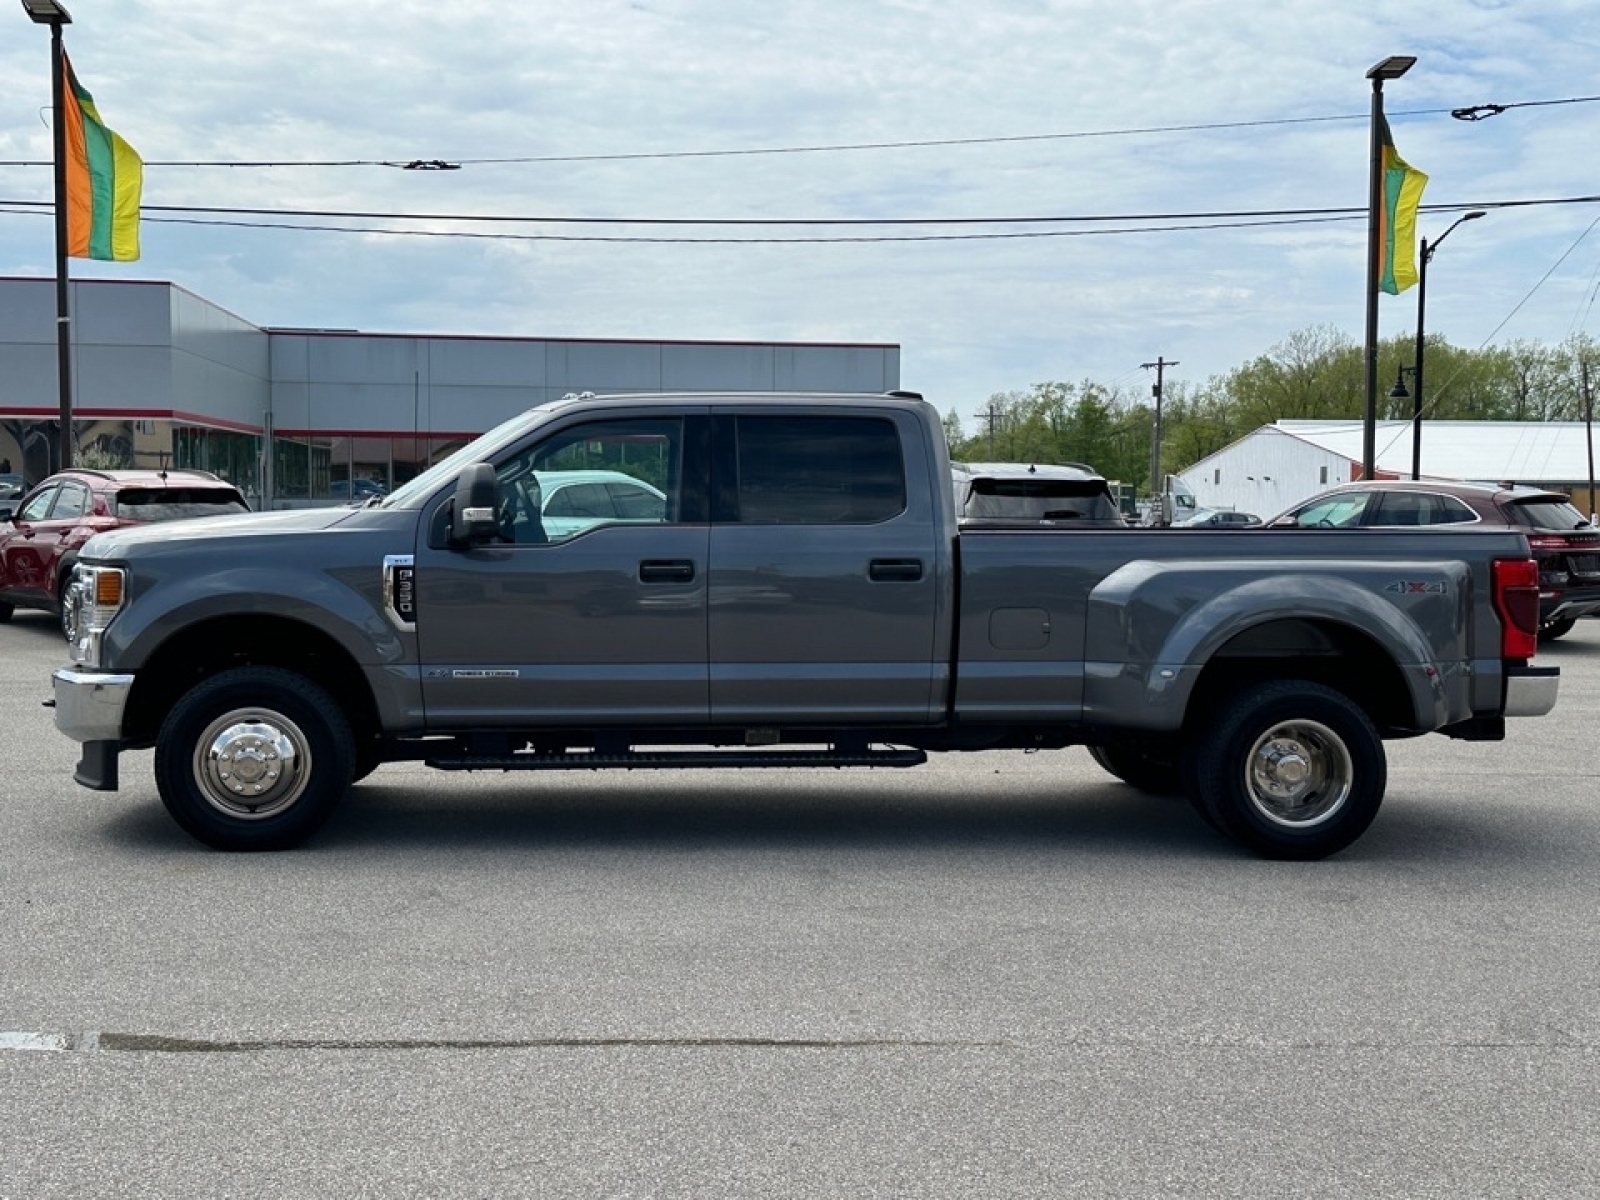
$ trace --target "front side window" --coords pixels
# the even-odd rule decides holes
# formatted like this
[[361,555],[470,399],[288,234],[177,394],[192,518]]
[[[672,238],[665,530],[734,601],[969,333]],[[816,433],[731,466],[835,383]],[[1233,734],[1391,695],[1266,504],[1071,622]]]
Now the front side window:
[[15,519],[19,524],[44,520],[59,491],[59,485],[43,489],[30,498],[17,514]]
[[736,424],[735,489],[736,521],[748,524],[871,524],[891,519],[906,509],[906,484],[898,434],[892,421],[879,418],[818,416],[739,416]]
[[1372,499],[1372,494],[1367,492],[1339,494],[1314,503],[1299,511],[1295,516],[1295,525],[1302,528],[1338,528],[1353,527],[1361,524],[1363,515]]
[[603,525],[675,523],[681,519],[683,424],[680,418],[592,421],[565,428],[514,455],[496,466],[501,498],[501,539],[525,545],[565,542]]

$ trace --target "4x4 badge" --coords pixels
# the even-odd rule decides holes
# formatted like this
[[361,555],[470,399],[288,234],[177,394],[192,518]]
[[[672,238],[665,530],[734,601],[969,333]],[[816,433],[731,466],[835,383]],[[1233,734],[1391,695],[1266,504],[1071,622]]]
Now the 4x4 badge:
[[1385,592],[1400,594],[1428,594],[1432,595],[1445,594],[1449,589],[1444,581],[1414,581],[1398,580],[1385,585]]

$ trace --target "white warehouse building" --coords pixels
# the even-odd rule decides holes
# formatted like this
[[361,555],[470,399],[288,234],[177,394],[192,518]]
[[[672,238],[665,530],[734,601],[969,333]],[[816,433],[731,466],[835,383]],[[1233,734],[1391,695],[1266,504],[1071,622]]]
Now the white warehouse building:
[[[1256,430],[1176,475],[1192,491],[1200,508],[1249,512],[1268,519],[1325,488],[1363,478],[1364,428],[1360,420],[1285,420]],[[1517,482],[1567,492],[1582,511],[1593,512],[1591,432],[1584,422],[1433,421],[1423,422],[1419,473],[1422,477]],[[1375,477],[1411,478],[1414,426],[1404,420],[1375,423]]]

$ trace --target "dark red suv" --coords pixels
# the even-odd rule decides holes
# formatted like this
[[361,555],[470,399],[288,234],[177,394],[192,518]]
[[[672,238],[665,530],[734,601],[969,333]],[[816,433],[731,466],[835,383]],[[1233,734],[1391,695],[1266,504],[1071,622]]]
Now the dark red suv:
[[132,524],[177,520],[250,511],[242,495],[234,486],[206,472],[176,470],[160,471],[71,469],[49,477],[15,501],[10,519],[0,519],[0,624],[9,621],[16,607],[38,608],[61,613],[64,634],[71,640],[74,635],[74,605],[63,604],[80,546],[96,533]]
[[1479,483],[1433,480],[1380,480],[1341,485],[1320,493],[1267,523],[1271,526],[1383,528],[1483,524],[1514,528],[1526,535],[1540,570],[1540,640],[1553,640],[1572,630],[1576,618],[1600,612],[1600,533],[1563,493],[1509,483]]

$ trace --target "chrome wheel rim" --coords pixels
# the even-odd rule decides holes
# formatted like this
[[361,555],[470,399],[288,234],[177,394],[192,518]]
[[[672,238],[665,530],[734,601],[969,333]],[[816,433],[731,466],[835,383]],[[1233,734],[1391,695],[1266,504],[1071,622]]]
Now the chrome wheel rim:
[[1334,817],[1349,799],[1354,781],[1354,764],[1344,740],[1325,724],[1300,718],[1282,722],[1266,730],[1253,744],[1245,765],[1245,788],[1251,805],[1264,819],[1283,827],[1302,829],[1323,823]]
[[281,713],[255,708],[233,710],[211,721],[196,743],[192,776],[209,806],[231,819],[261,820],[276,816],[292,806],[307,789],[313,760],[306,736],[299,726]]

